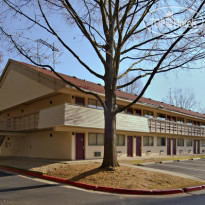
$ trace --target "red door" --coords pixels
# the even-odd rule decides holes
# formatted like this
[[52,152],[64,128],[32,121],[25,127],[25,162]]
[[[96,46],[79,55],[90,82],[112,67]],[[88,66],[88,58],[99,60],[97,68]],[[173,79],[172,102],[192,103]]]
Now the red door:
[[196,140],[194,140],[193,147],[193,154],[196,154]]
[[133,155],[133,137],[132,136],[128,136],[127,139],[127,155],[128,157],[132,157]]
[[136,156],[141,156],[141,138],[142,137],[138,136],[136,138]]
[[171,138],[167,138],[167,155],[171,155]]
[[176,139],[173,139],[173,155],[176,155]]
[[198,141],[197,146],[197,154],[200,154],[200,140],[196,140]]
[[198,140],[194,140],[193,149],[193,154],[200,154],[200,141]]
[[84,159],[85,158],[84,151],[84,133],[76,133],[76,160]]

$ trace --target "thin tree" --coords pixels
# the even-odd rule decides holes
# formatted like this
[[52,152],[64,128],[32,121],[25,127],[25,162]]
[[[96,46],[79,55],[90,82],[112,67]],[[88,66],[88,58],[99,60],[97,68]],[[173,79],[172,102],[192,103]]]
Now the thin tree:
[[[125,87],[121,89],[122,91],[133,94],[139,94],[143,87],[142,81],[138,80],[134,82],[128,86]],[[118,79],[118,83],[117,84],[118,86],[128,83],[133,79],[136,77],[133,75],[128,75],[130,74],[126,75],[122,78]]]
[[[3,56],[0,52],[0,64],[1,65],[3,61]],[[0,76],[2,72],[2,70],[1,66],[0,67]]]
[[185,109],[190,110],[194,110],[199,108],[201,103],[197,102],[194,92],[190,91],[192,90],[185,89],[187,90],[177,89],[169,89],[168,95],[162,100],[165,102],[169,104],[184,108]]
[[[60,78],[69,85],[84,93],[95,96],[100,102],[104,109],[104,118],[105,122],[104,135],[104,156],[102,166],[109,169],[119,166],[116,153],[116,115],[127,108],[133,105],[142,97],[155,75],[177,69],[189,69],[194,68],[192,63],[203,58],[205,53],[204,46],[204,41],[203,18],[205,1],[199,0],[188,1],[182,0],[175,0],[171,1],[165,0],[79,0],[30,0],[26,1],[20,0],[2,0],[0,18],[4,20],[0,24],[1,37],[5,37],[3,43],[7,39],[12,46],[21,54],[37,66],[49,68]],[[89,72],[104,82],[105,101],[98,94],[85,90],[66,80],[54,70],[50,64],[37,61],[36,55],[32,52],[35,48],[36,40],[35,36],[30,35],[38,29],[38,35],[42,34],[41,38],[45,40],[55,37],[66,51],[70,54]],[[101,63],[104,70],[103,74],[97,73],[95,67],[89,66],[71,45],[70,40],[62,37],[58,30],[57,24],[52,22],[55,19],[65,19],[64,26],[60,27],[66,31],[66,27],[75,26],[96,53],[96,57]],[[118,108],[116,100],[116,90],[130,85],[136,81],[145,77],[145,84],[138,96],[131,102],[122,108]],[[135,76],[130,82],[117,86],[117,80],[132,72]],[[140,72],[138,76],[134,71]]]

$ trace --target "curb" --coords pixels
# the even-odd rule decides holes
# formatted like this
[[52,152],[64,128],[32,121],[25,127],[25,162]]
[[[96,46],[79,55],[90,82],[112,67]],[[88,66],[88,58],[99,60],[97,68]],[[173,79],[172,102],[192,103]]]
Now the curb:
[[147,163],[142,163],[136,164],[139,166],[143,166],[155,164],[155,162],[145,162]]
[[115,188],[111,187],[97,186],[84,183],[80,182],[77,182],[60,178],[59,178],[41,174],[43,173],[32,171],[28,171],[26,170],[13,168],[4,166],[0,166],[0,170],[1,169],[8,171],[19,173],[19,174],[26,175],[47,180],[57,182],[66,184],[86,189],[95,191],[99,191],[113,193],[125,194],[136,195],[162,195],[177,194],[200,190],[205,189],[205,185],[192,187],[188,187],[183,189],[179,188],[179,189],[156,190],[141,190],[131,189]]

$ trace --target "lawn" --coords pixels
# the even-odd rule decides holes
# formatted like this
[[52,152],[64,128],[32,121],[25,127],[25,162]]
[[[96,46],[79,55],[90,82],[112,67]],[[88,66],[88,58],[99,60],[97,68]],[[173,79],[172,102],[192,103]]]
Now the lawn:
[[141,189],[166,189],[181,188],[199,185],[205,184],[203,182],[197,181],[192,180],[166,174],[149,171],[142,170],[138,168],[135,168],[123,166],[117,167],[115,171],[108,171],[99,168],[101,163],[95,163],[91,162],[86,164],[72,164],[64,166],[46,173],[48,175],[67,179],[79,182],[82,182],[94,185],[101,186],[105,186],[118,188]]
[[[105,186],[118,188],[141,189],[145,190],[162,189],[166,189],[181,188],[200,185],[204,184],[204,182],[196,181],[176,176],[155,172],[144,170],[138,168],[123,166],[117,167],[115,171],[108,171],[100,168],[101,163],[97,162],[67,162],[57,162],[45,160],[29,159],[13,159],[5,158],[0,160],[0,165],[3,165],[23,169],[41,172],[44,174],[52,176],[90,184],[98,186]],[[127,160],[130,162],[132,160]]]

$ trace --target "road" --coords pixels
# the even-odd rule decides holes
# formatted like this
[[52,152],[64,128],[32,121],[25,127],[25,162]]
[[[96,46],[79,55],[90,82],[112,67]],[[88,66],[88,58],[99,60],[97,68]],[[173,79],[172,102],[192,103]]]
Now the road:
[[205,180],[205,159],[200,159],[196,160],[191,160],[176,162],[160,163],[158,163],[147,165],[144,166],[146,167],[163,170],[165,171],[169,171],[176,172],[182,174],[191,175],[189,176],[195,177],[199,179]]
[[84,190],[79,189],[69,186],[57,183],[50,182],[43,180],[18,175],[0,170],[0,205],[46,205],[44,204],[54,205],[105,205],[103,204],[110,205],[161,205],[167,204],[165,205],[191,205],[195,204],[200,205],[204,205],[205,197],[205,191],[201,191],[195,192],[191,194],[184,194],[168,196],[137,196],[117,195]]

